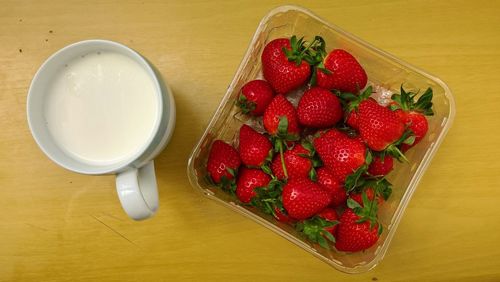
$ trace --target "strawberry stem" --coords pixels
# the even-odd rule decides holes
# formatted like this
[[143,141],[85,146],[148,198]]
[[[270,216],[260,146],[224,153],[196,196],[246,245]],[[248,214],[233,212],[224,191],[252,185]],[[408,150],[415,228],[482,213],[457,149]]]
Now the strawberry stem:
[[288,178],[288,175],[285,163],[283,149],[283,140],[279,140],[278,143],[278,147],[280,155],[281,162],[283,171],[284,174],[286,179]]

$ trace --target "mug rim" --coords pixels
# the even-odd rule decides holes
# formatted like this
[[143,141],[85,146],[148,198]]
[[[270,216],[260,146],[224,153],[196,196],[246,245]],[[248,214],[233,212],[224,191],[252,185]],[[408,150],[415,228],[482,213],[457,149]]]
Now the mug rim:
[[[58,50],[46,59],[38,69],[32,80],[28,91],[27,102],[27,118],[30,131],[37,144],[47,157],[60,166],[74,172],[94,175],[115,173],[123,170],[139,159],[151,146],[160,128],[161,121],[164,114],[164,99],[160,83],[159,78],[148,61],[135,50],[120,43],[114,41],[102,39],[90,39],[76,42],[68,45]],[[86,163],[67,154],[56,141],[51,142],[64,154],[83,166],[81,168],[68,164],[65,160],[58,157],[49,150],[46,142],[41,141],[35,128],[36,126],[32,116],[34,107],[33,96],[39,94],[39,91],[35,91],[35,86],[44,75],[47,66],[60,60],[60,56],[81,45],[89,45],[85,48],[89,51],[108,46],[124,51],[123,54],[140,64],[143,69],[153,81],[157,104],[157,114],[154,122],[153,129],[144,143],[132,154],[129,157],[107,165],[99,165]],[[51,135],[49,129],[45,127],[44,131]],[[68,62],[64,60],[58,63]],[[75,59],[76,55],[70,59]]]

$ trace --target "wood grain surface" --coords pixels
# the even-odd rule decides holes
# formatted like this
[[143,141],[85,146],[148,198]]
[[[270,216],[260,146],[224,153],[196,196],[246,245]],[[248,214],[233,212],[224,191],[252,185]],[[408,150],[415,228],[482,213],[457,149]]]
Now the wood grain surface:
[[[358,275],[349,275],[341,273],[263,227],[199,195],[189,184],[186,174],[187,159],[225,92],[260,20],[269,10],[284,3],[280,1],[19,1],[1,1],[0,6],[0,281],[392,281],[500,281],[500,179],[500,105],[498,72],[500,68],[500,1],[393,1],[295,1],[316,14],[384,50],[438,76],[450,86],[456,100],[457,115],[453,126],[412,198],[385,258],[373,271]],[[155,161],[160,193],[160,210],[153,219],[137,223],[128,219],[120,207],[114,186],[114,176],[86,176],[67,171],[53,163],[40,151],[30,134],[26,118],[26,97],[31,79],[42,62],[55,51],[73,42],[95,38],[114,40],[125,44],[140,52],[154,64],[172,87],[178,108],[176,129],[171,143]]]

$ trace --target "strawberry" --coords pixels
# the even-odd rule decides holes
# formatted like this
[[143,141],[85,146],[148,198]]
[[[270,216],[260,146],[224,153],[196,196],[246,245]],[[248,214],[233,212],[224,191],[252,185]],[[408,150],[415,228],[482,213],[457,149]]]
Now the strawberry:
[[343,92],[357,93],[365,87],[367,83],[367,74],[363,68],[356,59],[356,58],[346,51],[341,49],[335,49],[328,53],[328,54],[316,72],[317,78],[317,85],[332,90],[337,90]]
[[332,200],[330,204],[331,206],[336,207],[346,203],[347,198],[347,194],[341,182],[335,178],[331,172],[325,167],[320,167],[322,168],[317,169],[317,174],[318,182],[326,191],[330,193]]
[[[310,152],[300,144],[295,144],[292,149],[285,151],[283,155],[284,165],[287,171],[288,175],[288,179],[303,178],[307,178],[311,172],[313,168],[312,161],[306,156],[309,156]],[[271,166],[273,174],[279,179],[283,180],[287,178],[284,173],[283,166],[280,155],[276,155],[273,160]]]
[[367,220],[363,220],[363,218],[357,214],[350,208],[349,208],[344,211],[339,220],[339,223],[337,229],[337,233],[335,246],[338,251],[353,252],[361,251],[367,249],[372,246],[378,241],[379,235],[378,223],[372,224]]
[[[325,167],[329,169],[330,171],[339,181],[344,182],[347,176],[353,173],[365,164],[367,151],[365,145],[357,138],[352,138],[341,132],[336,132],[332,133],[326,133],[313,140],[314,148],[323,162]],[[336,131],[334,128],[329,131]],[[332,139],[331,135],[335,135]]]
[[351,198],[347,200],[347,205],[348,207],[341,216],[339,220],[339,224],[337,228],[337,233],[335,246],[338,251],[353,252],[361,251],[369,248],[375,244],[383,230],[382,226],[378,222],[377,214],[378,212],[378,201],[374,199],[380,194],[385,200],[391,190],[389,188],[384,191],[378,190],[387,188],[390,184],[384,179],[370,183],[370,184],[374,184],[373,192],[374,198],[370,200],[366,190],[361,193],[361,204]]
[[270,85],[267,81],[261,80],[253,80],[248,82],[241,88],[241,93],[236,104],[241,108],[243,113],[248,113],[255,116],[261,116],[264,112],[266,108],[273,98],[274,97],[274,93]]
[[393,168],[393,157],[389,155],[382,156],[378,155],[375,155],[367,170],[370,175],[375,176],[384,176],[391,172]]
[[358,123],[360,135],[370,149],[377,151],[383,151],[398,141],[402,137],[405,130],[405,127],[403,123],[394,112],[389,109],[378,104],[375,100],[369,98],[360,102],[358,109]]
[[335,210],[331,208],[326,208],[315,216],[309,219],[301,221],[296,224],[296,229],[301,232],[311,241],[317,243],[321,246],[325,248],[329,249],[329,246],[327,240],[333,243],[335,242],[335,234],[338,222],[338,216]]
[[269,155],[272,148],[272,144],[267,137],[259,133],[246,124],[241,126],[239,134],[239,152],[242,163],[248,166],[259,166],[263,165]]
[[363,141],[371,150],[386,153],[396,157],[399,161],[403,160],[408,161],[403,153],[399,150],[398,146],[404,142],[412,142],[411,131],[405,130],[405,126],[399,117],[398,113],[377,103],[371,96],[373,87],[369,86],[358,96],[348,93],[341,93],[341,99],[351,101],[347,106],[346,114],[348,118],[352,119],[349,123],[359,131],[359,135]]
[[236,176],[236,172],[240,166],[241,162],[238,152],[230,145],[220,140],[215,140],[212,145],[209,155],[207,163],[207,170],[209,175],[211,179],[214,183],[218,184],[227,180],[232,180]]
[[245,168],[245,167],[241,169],[238,175],[238,179],[236,185],[236,195],[241,202],[245,203],[249,203],[254,196],[256,196],[254,189],[258,187],[264,187],[268,185],[271,180],[270,176],[259,169]]
[[292,179],[284,186],[282,196],[283,207],[286,209],[290,217],[300,220],[308,218],[314,215],[328,206],[331,201],[329,193],[324,190],[316,183],[306,178],[299,179]]
[[307,127],[318,128],[324,128],[333,126],[342,118],[343,114],[341,105],[338,98],[333,93],[326,89],[319,87],[314,87],[306,91],[305,91],[298,104],[297,113],[300,124]]
[[309,78],[311,71],[310,65],[304,60],[306,53],[303,39],[298,40],[294,35],[290,39],[286,38],[282,38],[274,39],[265,46],[261,57],[263,76],[270,84],[277,94],[285,94],[305,84]]
[[401,94],[395,94],[391,97],[394,102],[390,104],[390,108],[396,112],[404,124],[408,126],[409,130],[413,133],[414,138],[413,143],[409,142],[403,143],[401,147],[404,152],[420,142],[426,134],[428,130],[428,122],[426,116],[432,116],[434,113],[432,109],[433,90],[429,87],[415,103],[415,99],[417,93],[411,92],[406,92],[401,85]]
[[[297,114],[295,109],[291,103],[282,95],[276,95],[266,109],[263,116],[263,123],[266,130],[270,135],[281,137],[285,139],[298,139],[300,131]],[[291,137],[293,138],[286,138]]]

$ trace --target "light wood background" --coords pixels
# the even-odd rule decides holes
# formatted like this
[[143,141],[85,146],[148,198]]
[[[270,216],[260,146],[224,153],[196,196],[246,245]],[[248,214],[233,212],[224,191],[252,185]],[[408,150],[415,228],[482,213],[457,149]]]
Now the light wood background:
[[[442,78],[451,88],[457,102],[457,114],[454,124],[414,195],[385,258],[373,271],[358,276],[341,273],[263,227],[215,203],[200,197],[190,186],[185,173],[188,156],[215,110],[233,76],[261,18],[281,1],[14,1],[0,1],[0,280],[5,281],[263,281],[500,281],[500,133],[500,85],[498,75],[500,68],[500,1],[419,1],[307,1],[297,2],[329,21],[387,51]],[[26,119],[26,96],[30,81],[41,63],[52,53],[70,43],[91,38],[111,39],[126,44],[146,56],[160,71],[172,87],[178,107],[177,126],[171,143],[155,162],[160,192],[160,211],[153,219],[142,222],[130,221],[121,209],[114,188],[114,176],[90,177],[69,172],[52,163],[37,147],[30,134]]]

